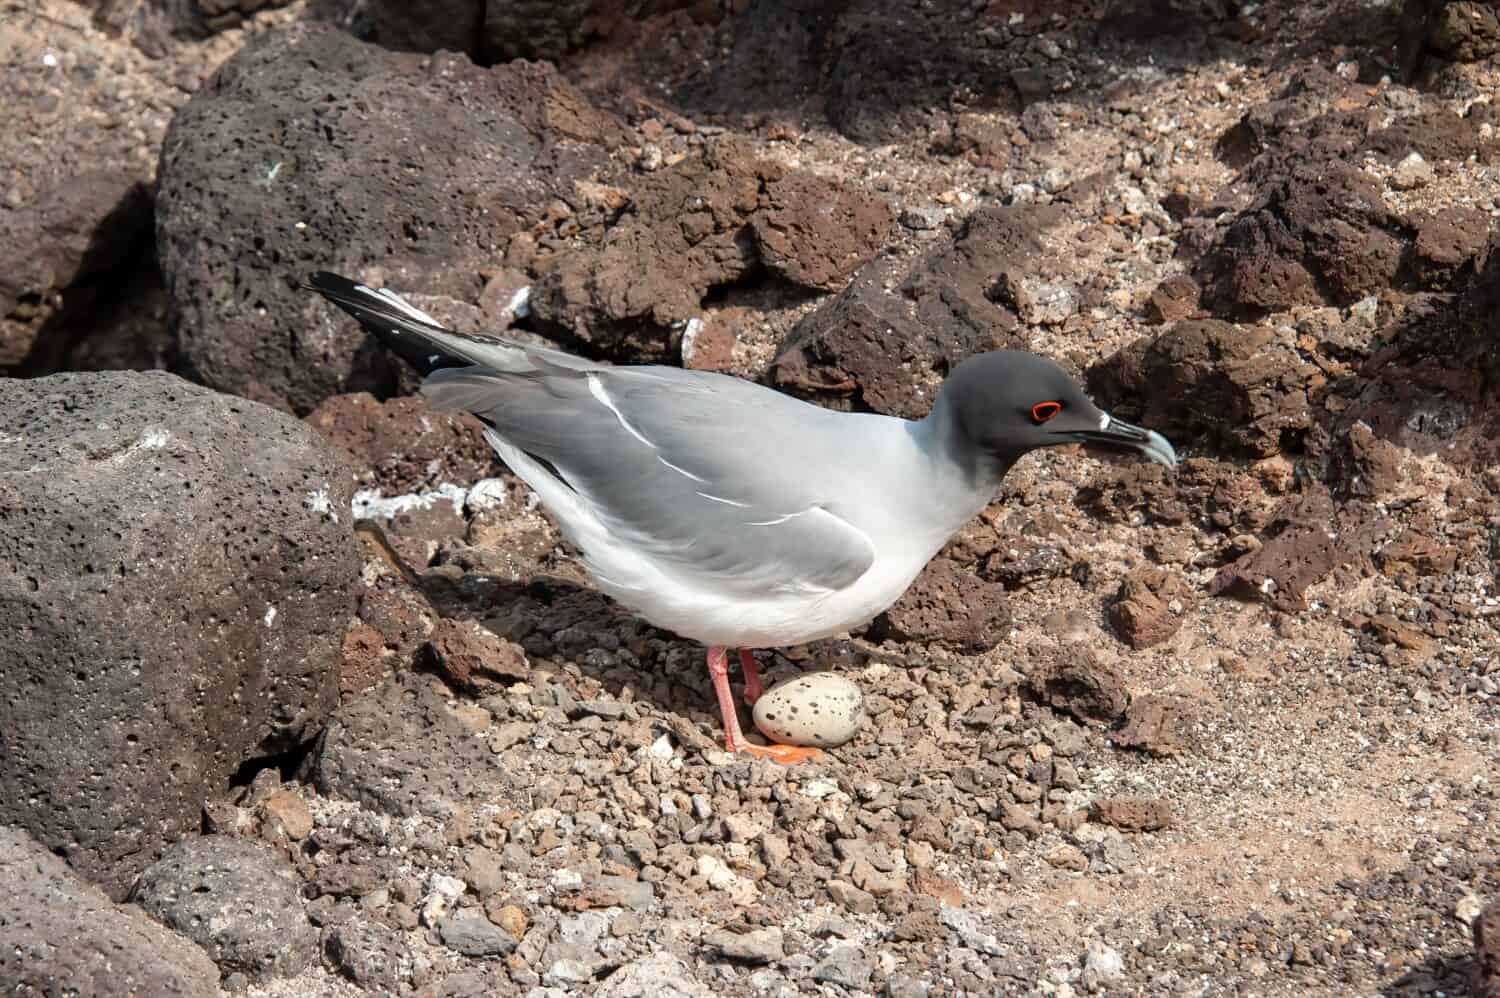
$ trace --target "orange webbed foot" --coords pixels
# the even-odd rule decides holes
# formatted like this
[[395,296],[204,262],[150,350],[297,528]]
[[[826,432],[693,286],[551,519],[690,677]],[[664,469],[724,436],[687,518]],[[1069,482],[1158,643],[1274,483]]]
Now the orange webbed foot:
[[739,750],[762,758],[766,758],[783,765],[794,765],[814,761],[823,754],[816,748],[778,744],[763,746],[745,743],[739,746]]

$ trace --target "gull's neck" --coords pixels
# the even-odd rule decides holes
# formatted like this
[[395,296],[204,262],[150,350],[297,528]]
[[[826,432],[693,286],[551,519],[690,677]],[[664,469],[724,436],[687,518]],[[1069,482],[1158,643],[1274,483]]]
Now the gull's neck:
[[1002,458],[975,448],[960,426],[957,415],[940,394],[929,414],[920,420],[907,422],[907,431],[922,457],[925,473],[923,501],[929,505],[936,522],[950,534],[957,531],[992,500],[1003,477],[1021,454]]

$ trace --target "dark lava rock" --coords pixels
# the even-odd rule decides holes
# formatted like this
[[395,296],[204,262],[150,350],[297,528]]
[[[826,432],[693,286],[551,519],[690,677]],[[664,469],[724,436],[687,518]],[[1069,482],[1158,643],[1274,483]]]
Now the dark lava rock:
[[287,5],[291,0],[153,0],[94,0],[88,6],[95,7],[94,20],[100,27],[127,38],[146,55],[157,58],[167,55],[177,42],[203,39],[236,26],[259,11]]
[[426,661],[433,670],[441,674],[449,684],[461,689],[475,690],[487,679],[526,680],[530,675],[530,667],[523,650],[517,645],[500,637],[474,621],[442,618],[435,624],[427,648]]
[[347,456],[357,483],[389,495],[413,493],[445,483],[466,484],[498,474],[501,464],[482,434],[483,425],[468,412],[430,409],[422,396],[403,396],[382,402],[365,392],[327,398],[305,420]]
[[1422,437],[1447,439],[1469,418],[1461,409],[1472,407],[1485,408],[1500,390],[1500,232],[1493,232],[1480,256],[1476,275],[1446,295],[1434,295],[1415,303],[1395,328],[1383,332],[1382,342],[1359,372],[1365,382],[1344,416],[1347,426],[1358,420],[1366,422],[1379,437],[1417,445]]
[[594,110],[548,66],[520,62],[483,70],[459,56],[426,57],[389,53],[326,26],[300,24],[259,36],[227,62],[175,118],[164,143],[159,179],[157,242],[186,366],[205,384],[306,414],[328,396],[361,389],[389,395],[395,370],[357,325],[298,286],[307,271],[329,268],[371,282],[388,275],[406,291],[419,291],[471,302],[482,289],[481,270],[503,254],[511,236],[542,220],[550,203],[603,165],[623,131],[616,119]]
[[1239,326],[1217,320],[1190,320],[1179,323],[1154,338],[1139,340],[1088,370],[1088,385],[1100,403],[1119,415],[1158,430],[1177,442],[1205,439],[1210,443],[1256,456],[1274,455],[1311,424],[1307,395],[1316,371],[1302,362],[1294,350],[1275,341],[1275,334],[1264,326]]
[[192,836],[168,848],[162,858],[141,873],[129,898],[156,919],[200,945],[226,975],[239,972],[254,982],[298,974],[311,963],[317,951],[317,933],[305,915],[299,895],[300,879],[286,859],[264,844],[253,840],[220,836]]
[[1109,608],[1110,621],[1121,638],[1132,647],[1139,649],[1161,643],[1175,634],[1196,604],[1195,594],[1178,573],[1150,567],[1135,570],[1123,580],[1115,601]]
[[668,329],[698,316],[708,289],[739,281],[758,263],[757,249],[744,226],[760,206],[765,186],[785,173],[784,167],[757,159],[737,143],[727,142],[707,147],[701,156],[691,156],[672,168],[645,175],[629,193],[614,191],[608,204],[618,204],[617,217],[593,229],[601,242],[539,259],[530,301],[531,314],[542,330],[563,337],[576,337],[596,351],[617,359],[660,359],[666,355]]
[[1475,998],[1500,998],[1500,904],[1489,904],[1473,922],[1473,934],[1475,954],[1472,970],[1472,986]]
[[1477,154],[1482,160],[1495,154],[1496,142],[1481,138],[1481,109],[1461,117],[1441,108],[1388,118],[1384,109],[1361,90],[1319,68],[1298,73],[1281,97],[1252,109],[1220,138],[1218,152],[1228,163],[1245,168],[1236,183],[1256,190],[1253,200],[1209,246],[1196,275],[1205,288],[1204,303],[1226,317],[1251,317],[1301,304],[1349,304],[1371,293],[1440,280],[1445,269],[1460,267],[1476,244],[1471,230],[1453,231],[1455,220],[1431,232],[1421,248],[1413,246],[1424,222],[1403,217],[1385,207],[1380,180],[1353,164],[1370,153],[1396,164],[1414,152],[1428,163],[1461,162]]
[[1147,316],[1151,321],[1159,323],[1172,323],[1192,316],[1198,310],[1201,290],[1189,275],[1177,274],[1165,279],[1151,292],[1147,304]]
[[762,267],[792,283],[815,290],[834,290],[882,247],[893,226],[892,211],[882,199],[854,188],[758,158],[744,145],[726,140],[708,146],[672,167],[644,175],[628,190],[594,185],[584,194],[576,246],[538,258],[529,307],[540,329],[561,338],[577,338],[595,351],[620,360],[662,359],[689,320],[698,319],[709,291],[753,278]]
[[[0,211],[0,368],[17,366],[28,360],[49,321],[56,321],[60,292],[77,284],[85,284],[127,263],[130,254],[139,253],[151,230],[151,200],[143,179],[119,168],[72,172],[53,179],[19,210]],[[59,344],[45,344],[42,349],[58,350]],[[47,336],[62,336],[49,329]]]
[[[595,40],[612,40],[631,32],[638,20],[685,8],[698,21],[710,24],[719,20],[724,6],[712,0],[545,0],[485,0],[483,7],[482,57],[487,61],[527,59],[556,61]],[[405,6],[405,0],[390,0],[387,6]]]
[[495,756],[455,714],[449,704],[452,694],[437,678],[423,673],[404,671],[391,676],[367,694],[340,707],[325,732],[311,766],[320,791],[335,797],[356,801],[368,808],[400,816],[419,814],[447,817],[457,808],[481,801],[507,800],[525,792],[496,763]]
[[819,290],[835,291],[885,244],[895,222],[890,206],[876,195],[849,189],[836,181],[799,171],[770,184],[767,191],[768,206],[754,216],[751,224],[762,261],[771,270],[795,284]]
[[1216,247],[1206,256],[1202,278],[1208,305],[1231,316],[1252,316],[1305,304],[1348,304],[1391,285],[1401,271],[1409,237],[1403,220],[1384,206],[1382,186],[1370,173],[1340,162],[1302,161],[1266,184],[1256,201],[1230,224]]
[[385,48],[405,52],[436,52],[440,50],[466,54],[477,61],[480,55],[478,44],[485,17],[486,0],[424,0],[420,3],[413,3],[408,0],[370,0],[363,6],[370,25],[371,40]]
[[17,828],[0,825],[0,890],[6,901],[0,908],[0,974],[8,994],[88,998],[197,996],[216,998],[220,994],[218,970],[200,948],[154,921],[135,907],[114,904],[97,888],[80,880],[61,860]]
[[992,647],[1000,641],[1011,618],[1003,585],[989,582],[959,568],[948,558],[937,558],[930,562],[897,602],[876,619],[869,632],[873,640],[893,639],[908,642],[930,642],[948,646],[966,653],[976,653]]
[[398,991],[403,977],[402,968],[411,958],[407,945],[398,933],[380,922],[358,916],[325,930],[323,944],[325,953],[332,966],[362,988],[373,993],[393,993]]
[[1054,652],[1042,651],[1035,647],[1028,650],[1028,660],[1025,664],[1025,685],[1037,699],[1082,721],[1114,722],[1125,711],[1129,698],[1123,679],[1117,669],[1099,660],[1085,644],[1073,644]]
[[1429,52],[1441,58],[1461,62],[1475,62],[1484,60],[1500,51],[1500,12],[1495,3],[1478,0],[1411,0],[1406,7],[1422,10],[1427,14],[1425,40]]
[[1371,557],[1389,529],[1389,521],[1362,504],[1333,505],[1324,493],[1315,492],[1289,500],[1278,512],[1267,530],[1269,536],[1262,545],[1221,569],[1208,586],[1209,594],[1263,600],[1279,610],[1292,611],[1307,609],[1303,591],[1342,564],[1365,574],[1372,570]]
[[927,414],[935,391],[950,369],[967,357],[990,349],[1026,346],[1016,312],[998,301],[999,274],[1024,274],[1028,256],[1042,252],[1035,235],[1056,216],[1050,209],[1000,207],[983,209],[971,216],[953,242],[911,266],[899,258],[881,258],[864,267],[845,290],[804,318],[787,339],[770,372],[776,384],[796,394],[845,407],[853,405],[914,419]]
[[0,820],[24,824],[46,846],[64,852],[76,869],[118,893],[167,845],[198,826],[203,801],[220,790],[244,760],[285,752],[313,737],[336,702],[340,645],[352,614],[361,561],[349,530],[348,471],[311,429],[272,410],[158,373],[61,375],[28,381],[0,379],[0,424],[15,436],[0,452],[0,629],[7,637],[7,665],[0,673],[0,788]]
[[1439,210],[1420,224],[1413,246],[1414,264],[1423,286],[1437,290],[1447,290],[1454,282],[1470,276],[1473,268],[1483,257],[1491,226],[1488,214],[1473,208],[1452,207]]

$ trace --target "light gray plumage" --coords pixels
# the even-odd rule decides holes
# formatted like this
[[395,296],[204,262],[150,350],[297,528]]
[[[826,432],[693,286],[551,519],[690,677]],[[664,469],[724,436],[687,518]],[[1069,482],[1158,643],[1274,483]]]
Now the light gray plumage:
[[972,358],[954,369],[927,418],[917,421],[825,410],[735,377],[659,366],[614,367],[504,339],[455,335],[390,292],[377,292],[332,274],[317,274],[309,285],[359,319],[369,330],[429,374],[422,390],[436,406],[466,409],[488,424],[487,436],[506,463],[538,493],[602,589],[653,622],[709,645],[741,648],[797,644],[857,627],[892,604],[951,535],[989,502],[1007,469],[1034,447],[1080,442],[1128,447],[1164,464],[1176,461],[1170,445],[1157,434],[1119,422],[1099,410],[1055,363],[1031,354],[1004,350]]

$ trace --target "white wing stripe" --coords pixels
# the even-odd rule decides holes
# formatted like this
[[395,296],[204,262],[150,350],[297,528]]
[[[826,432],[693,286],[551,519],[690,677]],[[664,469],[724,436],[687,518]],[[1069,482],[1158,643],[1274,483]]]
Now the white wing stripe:
[[749,508],[749,504],[711,495],[700,491],[695,494],[705,499],[715,502],[739,508]]
[[440,324],[429,314],[419,309],[391,290],[385,288],[377,290],[364,285],[360,284],[355,287],[360,291],[371,295],[408,316],[426,324],[441,328]]
[[586,377],[590,393],[613,413],[622,427],[639,441],[655,450],[655,445],[635,429],[627,420],[609,397],[599,377],[595,374],[589,373]]
[[666,467],[694,481],[701,483],[706,482],[706,479],[692,473],[670,462],[658,455],[657,460]]

